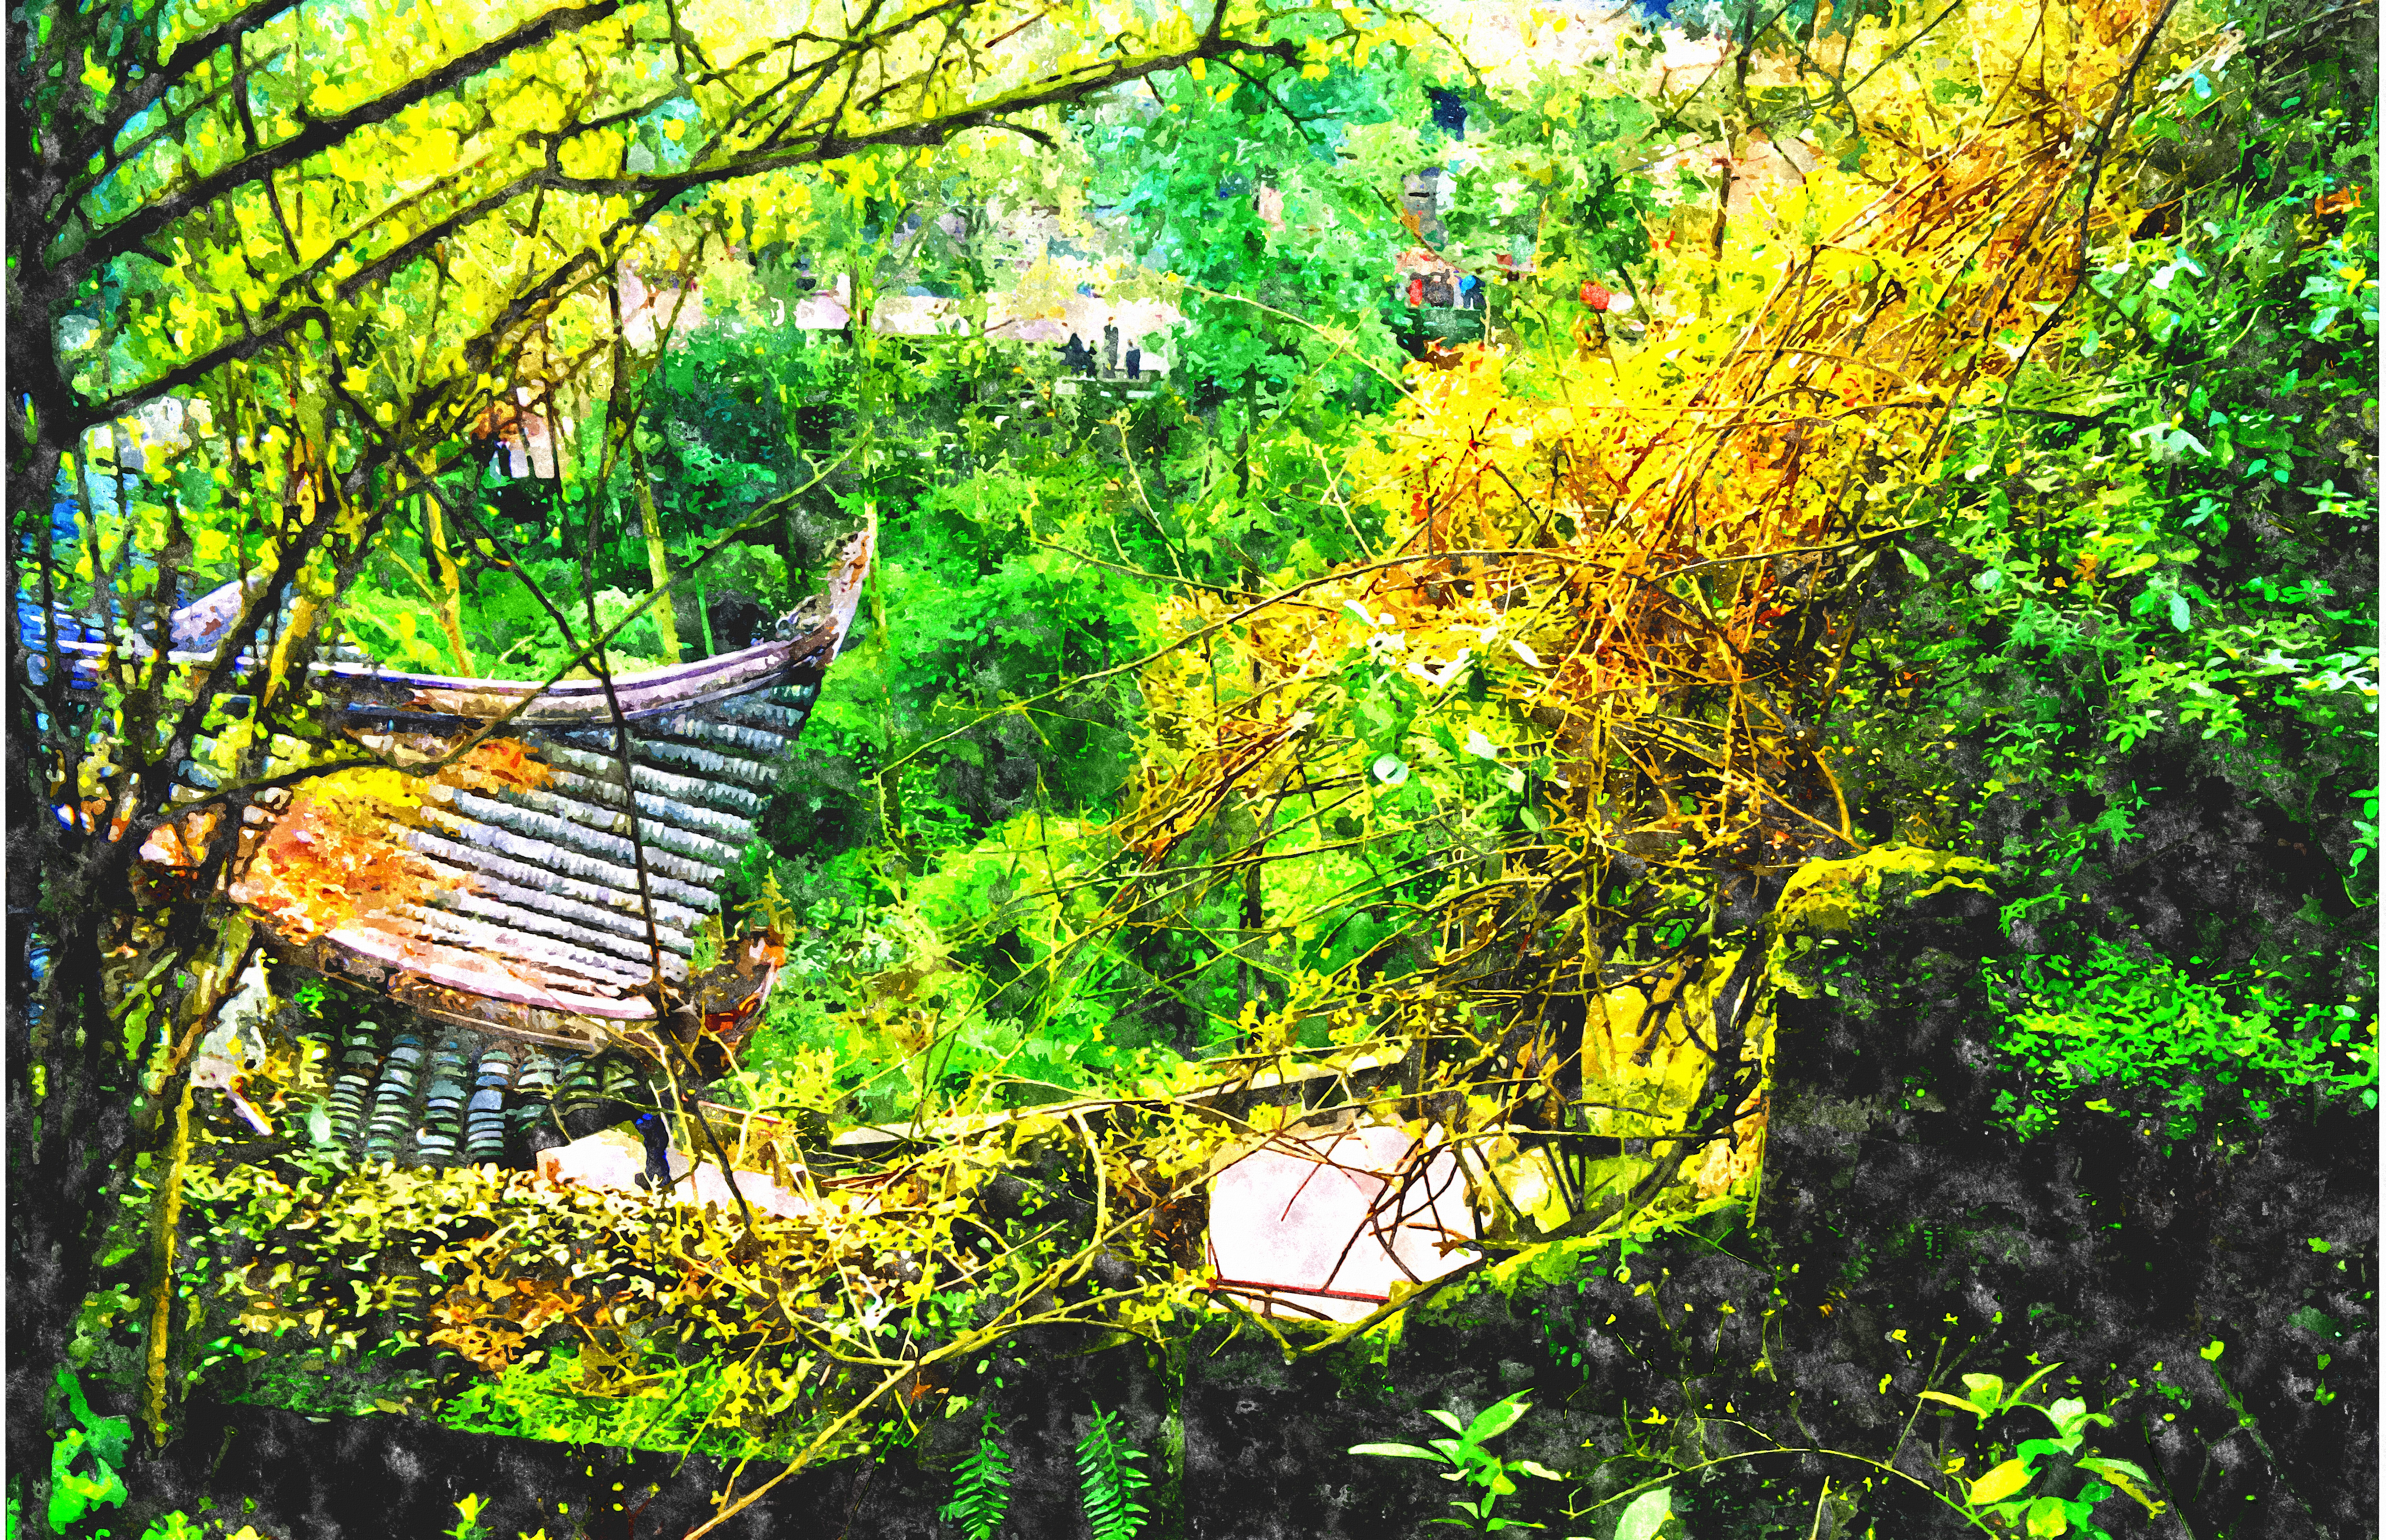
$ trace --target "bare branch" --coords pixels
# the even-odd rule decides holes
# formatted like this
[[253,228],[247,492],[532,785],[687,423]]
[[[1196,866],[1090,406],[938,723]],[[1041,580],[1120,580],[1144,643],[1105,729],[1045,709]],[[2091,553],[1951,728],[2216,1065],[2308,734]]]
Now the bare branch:
[[296,6],[300,0],[257,0],[196,37],[187,41],[153,70],[125,83],[113,96],[100,123],[70,143],[62,158],[66,164],[82,164],[109,147],[127,124],[186,77],[207,57]]
[[272,146],[176,189],[99,232],[88,244],[56,265],[57,272],[71,283],[133,248],[149,234],[252,182],[306,159],[393,117],[408,106],[450,89],[520,52],[613,17],[622,0],[593,0],[587,6],[555,9],[348,113],[313,124]]

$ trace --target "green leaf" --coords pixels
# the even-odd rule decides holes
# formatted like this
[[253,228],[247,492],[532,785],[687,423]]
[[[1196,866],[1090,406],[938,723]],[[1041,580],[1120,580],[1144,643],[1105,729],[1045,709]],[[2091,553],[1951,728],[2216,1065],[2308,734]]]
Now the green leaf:
[[1552,1481],[1562,1481],[1566,1478],[1535,1460],[1526,1459],[1512,1462],[1510,1468],[1538,1478]]
[[1970,1402],[1985,1415],[1999,1409],[2003,1402],[2004,1383],[2001,1377],[1993,1375],[1967,1373],[1961,1377],[1970,1393]]
[[2041,1497],[2028,1510],[2024,1532],[2034,1540],[2047,1540],[2066,1534],[2069,1529],[2069,1520],[2062,1501],[2053,1497]]
[[1614,1540],[1653,1540],[1662,1527],[1672,1516],[1670,1488],[1659,1488],[1640,1495],[1628,1504],[1617,1523]]
[[1902,546],[1898,548],[1898,554],[1908,571],[1916,581],[1928,582],[1931,577],[1930,570],[1915,553]]
[[2065,1440],[2066,1453],[2076,1449],[2078,1442],[2087,1427],[2091,1425],[2113,1426],[2113,1420],[2105,1414],[2087,1411],[2085,1401],[2077,1398],[2062,1398],[2044,1410]]
[[2040,1381],[2063,1366],[2058,1362],[2043,1366],[2011,1391],[2007,1398],[2007,1405],[2018,1403],[2020,1397]]
[[2153,1484],[2146,1471],[2130,1462],[2100,1456],[2091,1456],[2078,1461],[2078,1468],[2103,1478],[2153,1513],[2161,1512],[2165,1505],[2146,1494],[2142,1487]]
[[1432,1450],[1404,1444],[1374,1443],[1351,1446],[1347,1452],[1353,1454],[1439,1460],[1444,1457]]
[[59,1366],[57,1383],[97,1459],[108,1466],[122,1466],[130,1444],[132,1426],[129,1418],[102,1416],[92,1410],[70,1367]]
[[1145,1457],[1142,1451],[1121,1444],[1112,1417],[1096,1403],[1088,1430],[1076,1449],[1082,1480],[1081,1500],[1094,1540],[1136,1540],[1148,1511],[1135,1496],[1150,1479],[1135,1463]]
[[1007,1514],[1010,1496],[1011,1469],[1009,1457],[995,1436],[996,1427],[990,1417],[986,1423],[977,1447],[957,1466],[954,1500],[939,1509],[939,1517],[960,1527],[969,1540],[994,1540]]
[[1941,1392],[1930,1391],[1922,1393],[1919,1398],[1928,1401],[1934,1400],[1985,1421],[1990,1413],[1989,1409],[1971,1401],[1964,1400]]
[[86,1476],[70,1469],[78,1456],[86,1452],[86,1440],[82,1430],[69,1430],[54,1446],[48,1514],[52,1529],[63,1532],[99,1507],[122,1505],[129,1494],[119,1475],[94,1450],[90,1451],[94,1473]]
[[2007,1460],[1987,1471],[1973,1484],[1967,1496],[1967,1501],[1974,1506],[1985,1506],[2000,1502],[2012,1496],[2028,1484],[2034,1473],[2028,1462],[2016,1459]]
[[1522,1392],[1491,1405],[1480,1413],[1465,1430],[1463,1436],[1468,1443],[1478,1444],[1502,1434],[1514,1425],[1531,1408],[1522,1400]]

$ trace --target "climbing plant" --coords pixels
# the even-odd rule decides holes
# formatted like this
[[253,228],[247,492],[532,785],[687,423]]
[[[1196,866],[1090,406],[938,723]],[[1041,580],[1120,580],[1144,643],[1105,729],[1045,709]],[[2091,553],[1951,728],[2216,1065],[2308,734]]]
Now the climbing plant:
[[[31,410],[12,423],[12,720],[44,746],[17,833],[40,859],[11,895],[50,949],[42,1015],[12,1014],[12,1159],[67,1217],[13,1253],[68,1258],[36,1296],[162,1437],[187,1385],[345,1417],[371,1409],[743,1461],[719,1521],[826,1459],[919,1438],[994,1346],[1044,1327],[1175,1345],[1210,1315],[1197,1208],[1214,1162],[1315,1116],[1405,1122],[1463,1161],[1481,1226],[1452,1272],[1341,1326],[1231,1318],[1287,1360],[1387,1342],[1400,1317],[1538,1278],[1575,1290],[1547,1356],[1582,1384],[1639,1375],[1666,1398],[1601,1427],[1619,1534],[1655,1534],[1709,1470],[1753,1511],[2089,1533],[2134,1504],[2217,1509],[2175,1474],[2242,1427],[2284,1485],[2321,1489],[2367,1368],[2371,1240],[2335,1186],[2375,1108],[2375,150],[2342,14],[2179,5],[1702,11],[1732,46],[1685,75],[1658,28],[1625,28],[1597,66],[1532,76],[1407,18],[1324,11],[1151,17],[974,6],[737,54],[739,19],[638,11],[320,14],[29,19],[19,123],[38,164],[11,206]],[[731,651],[800,596],[824,551],[856,524],[881,534],[866,610],[723,900],[791,942],[767,1018],[714,1105],[803,1212],[753,1220],[498,1175],[362,1165],[308,1136],[248,1164],[186,1090],[189,1062],[250,956],[220,883],[254,792],[367,754],[311,721],[308,665],[341,645],[404,668],[556,679]],[[998,295],[1058,299],[1057,242],[1092,282],[1184,314],[1159,381],[1071,380],[1053,349],[985,335]],[[1489,293],[1484,342],[1405,363],[1386,264],[1430,243]],[[36,1514],[105,1500],[128,1446],[82,1402],[25,1420]],[[1166,1503],[1099,1403],[1076,1453],[1093,1532],[1133,1534]],[[947,1520],[980,1536],[1005,1522],[1015,1458],[989,1417],[957,1469]],[[248,570],[209,660],[169,665],[170,610]],[[2083,1366],[2043,1408],[1953,1359],[2008,1348]],[[1854,1437],[1892,1394],[1962,1414],[1928,1454]],[[885,92],[864,119],[810,119],[768,69]],[[1519,1470],[1451,1419],[1483,1528]],[[262,1111],[303,1131],[307,1063],[260,1070]],[[964,322],[930,337],[874,328],[901,300]],[[2262,1333],[2222,1368],[2204,1317],[2236,1311]],[[1252,1093],[1312,1070],[1312,1106]],[[1061,232],[1029,251],[1004,201]]]

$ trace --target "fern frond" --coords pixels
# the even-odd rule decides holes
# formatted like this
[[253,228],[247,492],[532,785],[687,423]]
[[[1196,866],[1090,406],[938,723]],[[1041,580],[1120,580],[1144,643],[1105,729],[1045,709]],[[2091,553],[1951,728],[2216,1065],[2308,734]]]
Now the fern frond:
[[1082,1499],[1094,1540],[1136,1540],[1148,1511],[1134,1496],[1149,1484],[1149,1477],[1134,1462],[1146,1458],[1143,1451],[1122,1444],[1111,1418],[1096,1402],[1087,1434],[1077,1447],[1078,1461],[1083,1480]]
[[996,1426],[989,1417],[982,1432],[978,1446],[956,1467],[955,1499],[938,1510],[940,1519],[959,1526],[968,1540],[994,1540],[1007,1513],[1011,1481],[1011,1459],[995,1436]]

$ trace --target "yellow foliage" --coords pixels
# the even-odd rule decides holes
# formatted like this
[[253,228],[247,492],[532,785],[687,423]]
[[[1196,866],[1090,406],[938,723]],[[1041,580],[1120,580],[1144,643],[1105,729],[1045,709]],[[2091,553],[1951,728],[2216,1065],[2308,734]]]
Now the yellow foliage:
[[[1465,1037],[1463,1077],[1497,1091],[1470,1128],[1565,1126],[1630,1138],[1695,1129],[1714,1144],[1683,1172],[1673,1204],[1747,1191],[1761,1157],[1771,996],[1782,951],[1750,928],[1773,908],[1784,933],[1852,924],[1892,894],[1979,885],[1986,867],[1898,846],[1870,849],[1834,779],[1827,733],[1867,585],[1899,578],[1952,410],[2001,388],[2078,278],[2083,234],[2129,216],[2110,177],[2083,213],[2079,172],[2150,19],[2135,0],[2066,17],[2033,0],[1997,0],[1944,33],[1914,18],[1856,24],[1852,53],[1882,63],[1854,106],[1866,144],[1859,170],[1828,157],[1741,211],[1678,218],[1660,247],[1637,342],[1591,322],[1532,353],[1508,334],[1410,369],[1392,428],[1344,468],[1354,505],[1373,510],[1375,554],[1252,603],[1190,595],[1169,617],[1178,643],[1142,674],[1151,722],[1141,795],[1118,833],[1158,877],[1187,840],[1279,804],[1289,787],[1333,787],[1382,829],[1396,803],[1413,828],[1473,853],[1432,912],[1440,931],[1432,965],[1396,990],[1342,981],[1344,1005],[1375,1021],[1429,1016],[1393,998],[1438,988],[1467,1004],[1425,1034]],[[1702,1106],[1727,1023],[1732,1106]],[[1507,833],[1468,822],[1487,795],[1515,798]],[[1579,1116],[1556,1108],[1553,1054],[1584,1087]],[[1747,945],[1767,945],[1764,967],[1718,999]],[[1585,1012],[1578,1045],[1548,1021],[1557,1000]],[[1954,105],[1917,116],[1914,104],[1952,81]],[[1645,1161],[1596,1178],[1619,1192],[1651,1168]],[[1528,1217],[1554,1200],[1538,1188],[1512,1200]],[[1407,719],[1389,715],[1387,680],[1405,691]],[[1538,1158],[1521,1132],[1506,1168]]]
[[1881,912],[1885,877],[1908,879],[1906,901],[1913,902],[1954,886],[1993,892],[1981,879],[1994,875],[1997,869],[1987,861],[1912,846],[1890,844],[1846,859],[1813,861],[1801,868],[1787,883],[1776,907],[1777,931],[1781,933],[1846,933]]
[[[1586,1132],[1613,1137],[1643,1138],[1683,1131],[1699,1100],[1713,1065],[1717,998],[1739,954],[1734,951],[1668,967],[1659,976],[1609,988],[1591,997],[1583,1040],[1581,1068]],[[1751,1061],[1763,1061],[1770,1053],[1769,1018],[1763,1033],[1752,1037],[1743,1052]]]

